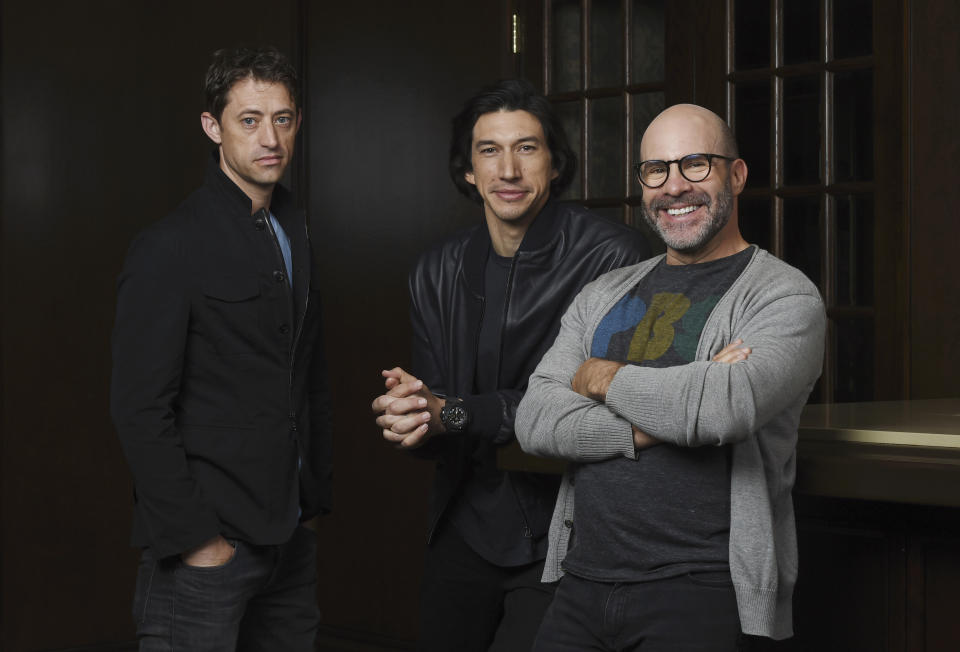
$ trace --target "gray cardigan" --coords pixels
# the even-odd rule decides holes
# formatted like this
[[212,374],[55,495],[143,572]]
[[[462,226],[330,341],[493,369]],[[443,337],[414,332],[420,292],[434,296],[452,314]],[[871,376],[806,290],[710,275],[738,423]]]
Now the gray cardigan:
[[[516,415],[516,435],[526,453],[586,463],[622,456],[635,459],[631,424],[660,440],[680,446],[732,445],[731,508],[729,559],[743,632],[778,639],[792,636],[792,594],[797,572],[796,534],[791,494],[795,476],[795,452],[799,415],[821,371],[826,317],[817,288],[800,272],[756,246],[749,264],[715,307],[704,326],[694,363],[660,369],[629,365],[616,373],[603,404],[574,393],[570,382],[582,362],[587,359],[595,328],[611,307],[664,257],[659,257],[605,274],[584,288],[564,315],[558,337],[535,371]],[[571,464],[564,476],[550,529],[550,544],[543,581],[552,582],[560,579],[574,512],[573,478],[578,464]],[[710,362],[713,355],[737,337],[753,350],[748,360],[732,364]]]

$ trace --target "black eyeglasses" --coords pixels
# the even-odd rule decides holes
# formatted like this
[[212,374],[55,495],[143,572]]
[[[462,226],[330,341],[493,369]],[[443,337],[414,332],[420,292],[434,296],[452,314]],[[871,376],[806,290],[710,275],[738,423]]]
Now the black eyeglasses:
[[690,182],[701,182],[708,177],[712,168],[712,160],[716,158],[728,161],[734,161],[734,158],[716,154],[694,153],[677,160],[666,161],[658,160],[648,160],[635,164],[634,168],[638,179],[644,186],[653,189],[664,185],[669,176],[671,164],[677,164],[681,175]]

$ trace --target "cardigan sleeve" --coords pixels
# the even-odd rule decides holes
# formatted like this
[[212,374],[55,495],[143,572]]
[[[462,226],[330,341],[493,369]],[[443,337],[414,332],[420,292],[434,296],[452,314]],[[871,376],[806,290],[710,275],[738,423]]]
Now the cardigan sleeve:
[[775,298],[744,318],[733,336],[741,338],[752,350],[748,359],[734,364],[697,361],[684,365],[659,369],[629,365],[618,371],[607,392],[606,407],[655,438],[681,446],[721,445],[741,441],[760,428],[811,389],[821,371],[826,314],[819,296],[799,292]]
[[586,334],[586,319],[596,286],[588,286],[577,297],[563,316],[559,333],[552,347],[545,355],[531,377],[527,391],[518,409],[516,424],[517,437],[524,451],[535,455],[584,462],[594,462],[621,456],[633,458],[635,454],[631,424],[627,420],[613,412],[604,405],[582,396],[571,389],[571,382],[580,365],[587,359]]

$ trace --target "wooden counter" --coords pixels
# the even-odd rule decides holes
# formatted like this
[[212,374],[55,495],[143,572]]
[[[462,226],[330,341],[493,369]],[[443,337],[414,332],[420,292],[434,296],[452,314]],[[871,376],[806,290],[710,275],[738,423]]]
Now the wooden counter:
[[954,507],[960,506],[960,399],[808,405],[801,416],[799,436],[797,494]]

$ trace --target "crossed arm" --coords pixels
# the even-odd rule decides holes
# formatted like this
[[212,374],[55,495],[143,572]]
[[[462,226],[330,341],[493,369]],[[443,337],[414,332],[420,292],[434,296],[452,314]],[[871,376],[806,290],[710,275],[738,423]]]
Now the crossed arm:
[[719,445],[741,441],[806,394],[819,374],[825,318],[821,301],[814,293],[799,293],[750,298],[754,301],[741,307],[742,314],[733,328],[750,346],[748,351],[734,341],[711,360],[699,360],[675,367],[651,368],[586,358],[584,336],[596,302],[593,297],[581,295],[564,317],[559,336],[534,373],[517,416],[517,436],[525,451],[533,454],[589,463],[621,456],[633,458],[638,449],[651,445],[650,437],[679,446]]
[[[572,390],[582,396],[600,403],[605,403],[608,389],[616,374],[626,363],[610,361],[602,358],[589,358],[581,364],[574,376],[571,385]],[[738,338],[726,346],[712,358],[712,362],[721,362],[731,364],[747,359],[751,352],[750,348],[743,345],[743,341]],[[631,424],[634,446],[638,450],[660,443],[657,439],[644,432],[635,426]]]

